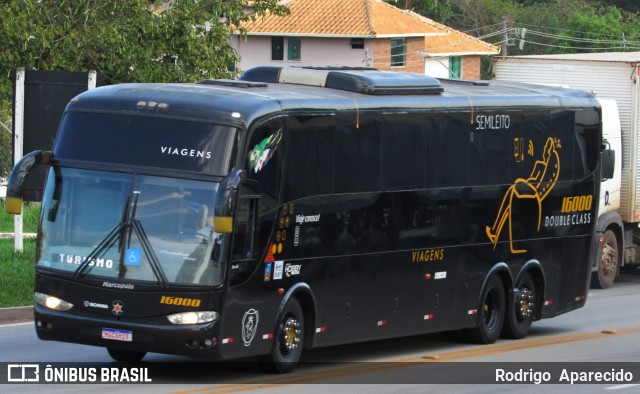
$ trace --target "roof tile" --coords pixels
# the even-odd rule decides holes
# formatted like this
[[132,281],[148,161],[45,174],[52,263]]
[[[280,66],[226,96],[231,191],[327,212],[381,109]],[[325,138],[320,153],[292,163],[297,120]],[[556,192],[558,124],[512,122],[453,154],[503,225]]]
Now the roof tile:
[[348,37],[364,37],[379,38],[393,36],[402,36],[406,37],[425,36],[425,52],[434,54],[453,53],[494,54],[499,52],[498,47],[484,42],[464,33],[457,31],[411,11],[399,9],[381,0],[291,0],[284,3],[290,10],[290,15],[284,16],[268,15],[243,25],[249,35],[265,35],[270,34],[327,37],[343,36]]

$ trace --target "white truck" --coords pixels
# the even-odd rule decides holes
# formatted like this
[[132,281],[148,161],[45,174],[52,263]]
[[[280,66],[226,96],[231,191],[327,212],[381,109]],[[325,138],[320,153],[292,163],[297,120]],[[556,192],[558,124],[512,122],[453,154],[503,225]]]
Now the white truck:
[[495,79],[570,87],[594,92],[602,104],[604,131],[605,138],[615,152],[615,176],[603,182],[601,188],[599,214],[596,228],[601,237],[602,254],[594,257],[591,285],[597,288],[609,288],[623,265],[640,264],[639,251],[640,239],[640,52],[614,52],[608,53],[541,55],[495,57],[493,61],[493,73]]

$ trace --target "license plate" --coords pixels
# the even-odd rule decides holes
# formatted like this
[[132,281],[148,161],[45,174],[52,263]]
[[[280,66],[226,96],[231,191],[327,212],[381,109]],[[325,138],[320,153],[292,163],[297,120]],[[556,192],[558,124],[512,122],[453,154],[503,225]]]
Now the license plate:
[[110,340],[123,341],[132,342],[132,331],[107,328],[102,328],[102,338]]

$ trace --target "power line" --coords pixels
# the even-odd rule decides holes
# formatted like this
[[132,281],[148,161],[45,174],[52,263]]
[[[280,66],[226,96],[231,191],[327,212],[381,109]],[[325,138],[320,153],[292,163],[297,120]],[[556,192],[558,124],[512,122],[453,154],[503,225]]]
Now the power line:
[[636,49],[640,50],[640,46],[620,46],[603,48],[597,47],[584,47],[568,46],[549,44],[542,43],[530,41],[527,40],[526,43],[548,47],[558,48],[565,49],[577,49],[581,50],[600,51],[613,51],[623,49]]
[[614,37],[618,37],[617,35],[613,35],[601,33],[597,33],[586,31],[557,28],[528,24],[519,22],[517,23],[519,26],[530,27],[541,28],[543,29],[560,31],[584,34],[590,34],[602,36]]
[[551,34],[542,32],[527,30],[527,34],[554,39],[561,40],[576,42],[594,43],[603,44],[616,44],[622,42],[629,44],[635,44],[640,45],[640,41],[630,41],[624,38],[616,40],[604,40],[576,37],[560,35]]

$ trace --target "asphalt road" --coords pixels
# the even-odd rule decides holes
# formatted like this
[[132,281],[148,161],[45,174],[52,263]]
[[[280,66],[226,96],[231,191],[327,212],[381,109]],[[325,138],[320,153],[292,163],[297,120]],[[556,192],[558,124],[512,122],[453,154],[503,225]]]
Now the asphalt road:
[[[618,393],[640,392],[640,269],[622,275],[611,289],[590,291],[586,307],[568,314],[534,323],[530,335],[522,340],[500,340],[492,345],[474,345],[446,341],[442,335],[428,335],[311,350],[303,354],[303,362],[294,373],[286,375],[266,375],[258,371],[253,363],[194,363],[187,358],[149,353],[145,358],[146,365],[171,365],[163,370],[162,381],[171,383],[160,385],[151,383],[126,386],[127,391],[156,393],[183,392],[193,393],[210,392],[301,392],[310,393],[331,391],[355,393],[398,392],[449,392],[472,393],[561,391],[587,393],[613,390]],[[71,344],[39,341],[31,322],[0,326],[0,363],[27,363],[81,362],[101,367],[115,366],[104,349]],[[594,369],[598,371],[634,371],[632,380],[574,385],[535,385],[533,375],[543,379],[545,371],[554,376],[549,383],[557,383],[558,376],[563,369],[570,373]],[[498,368],[507,372],[531,372],[531,378],[518,385],[494,385]],[[46,386],[46,392],[87,392],[87,385],[58,385]],[[0,391],[31,392],[37,387],[33,385],[0,385]],[[91,391],[104,392],[125,389],[123,385],[102,384],[92,386]],[[206,379],[193,378],[204,375]]]

